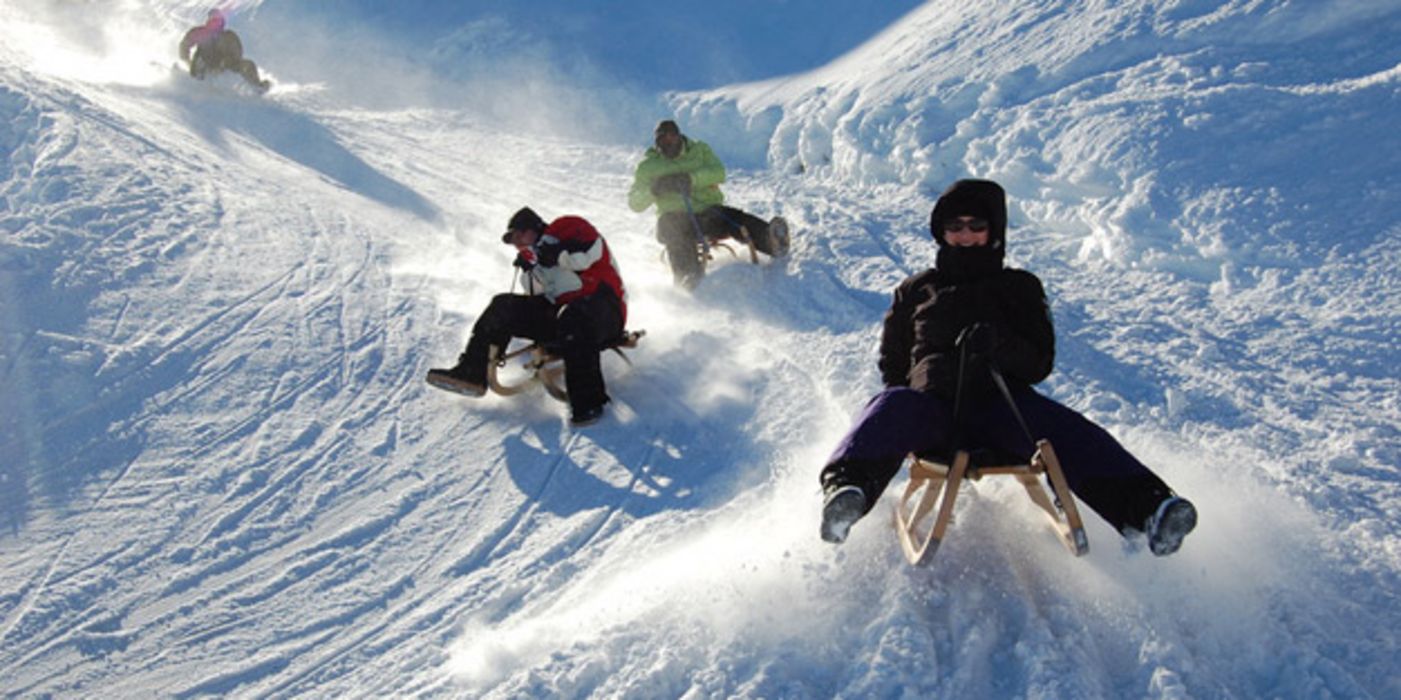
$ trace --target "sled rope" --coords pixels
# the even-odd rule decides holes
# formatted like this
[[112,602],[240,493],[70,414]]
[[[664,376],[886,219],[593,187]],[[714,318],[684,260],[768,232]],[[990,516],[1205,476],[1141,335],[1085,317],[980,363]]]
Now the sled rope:
[[699,245],[704,259],[710,259],[710,255],[709,244],[703,232],[702,228],[694,211],[689,193],[683,191],[681,194],[689,220],[692,224]]
[[1010,409],[1029,444],[1035,448],[1036,442],[1023,416],[1019,410],[1012,396],[1008,386],[1001,373],[989,358],[989,370],[995,383]]
[[[1035,450],[1037,443],[1024,417],[1017,406],[1005,379],[991,356],[984,355],[989,372],[1002,397],[1008,406],[1029,445]],[[965,374],[968,368],[968,347],[966,343],[960,343],[959,370],[955,389],[954,412],[954,426],[951,443],[957,450],[961,438],[962,416],[962,398]]]

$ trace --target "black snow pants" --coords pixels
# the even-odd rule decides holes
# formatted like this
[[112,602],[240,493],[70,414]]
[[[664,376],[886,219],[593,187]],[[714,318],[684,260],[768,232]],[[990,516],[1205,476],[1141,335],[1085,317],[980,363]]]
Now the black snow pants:
[[[729,238],[745,243],[752,241],[760,252],[770,255],[775,254],[775,244],[769,233],[769,223],[753,215],[732,207],[716,205],[695,213],[695,222],[686,211],[671,212],[660,217],[657,224],[657,238],[665,247],[675,280],[679,283],[695,283],[704,273],[703,261],[699,258],[697,227],[708,242]],[[746,230],[749,238],[743,237]]]
[[558,306],[539,295],[501,294],[496,296],[475,323],[465,351],[465,361],[472,379],[484,383],[490,345],[495,345],[504,350],[512,337],[527,338],[541,343],[564,360],[566,389],[571,407],[575,413],[595,408],[609,401],[600,365],[600,352],[623,333],[621,306],[611,288],[601,287],[598,293]]

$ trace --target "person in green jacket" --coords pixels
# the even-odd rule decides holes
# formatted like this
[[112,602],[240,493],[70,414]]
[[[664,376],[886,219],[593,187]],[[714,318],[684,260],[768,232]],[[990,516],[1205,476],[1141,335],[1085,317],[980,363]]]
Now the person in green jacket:
[[656,205],[658,218],[656,236],[665,247],[676,285],[689,289],[694,288],[704,274],[705,252],[710,244],[726,238],[732,238],[772,257],[785,256],[789,246],[788,225],[780,216],[766,222],[751,214],[725,205],[719,185],[725,181],[724,166],[707,143],[684,136],[674,120],[660,121],[654,132],[655,142],[638,165],[629,195],[629,207],[638,213]]

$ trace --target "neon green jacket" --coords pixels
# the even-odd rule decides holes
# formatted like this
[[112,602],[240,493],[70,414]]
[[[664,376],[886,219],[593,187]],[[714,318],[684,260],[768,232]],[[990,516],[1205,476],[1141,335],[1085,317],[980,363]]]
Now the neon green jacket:
[[683,137],[682,152],[674,159],[665,158],[655,146],[648,148],[644,158],[636,168],[634,181],[628,196],[630,209],[640,213],[655,203],[658,216],[685,210],[685,203],[678,193],[665,193],[659,196],[652,195],[651,189],[653,182],[660,176],[681,172],[689,173],[691,178],[691,201],[693,211],[698,212],[722,203],[724,199],[719,186],[725,179],[725,170],[723,165],[708,145],[704,142]]

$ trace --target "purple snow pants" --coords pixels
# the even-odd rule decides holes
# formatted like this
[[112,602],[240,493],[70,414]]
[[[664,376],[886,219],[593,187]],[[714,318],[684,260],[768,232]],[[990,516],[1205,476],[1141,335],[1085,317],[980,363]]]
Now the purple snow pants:
[[[1002,397],[987,398],[963,408],[963,420],[955,435],[953,403],[936,395],[896,386],[878,393],[867,405],[847,435],[840,442],[820,475],[826,492],[843,485],[859,485],[867,496],[868,511],[900,469],[908,453],[947,455],[958,449],[988,449],[1027,460],[1035,450]],[[1073,493],[1118,531],[1141,530],[1161,501],[1172,493],[1167,485],[1103,429],[1071,409],[1028,388],[1014,389],[1012,395],[1033,436],[1050,440]]]

